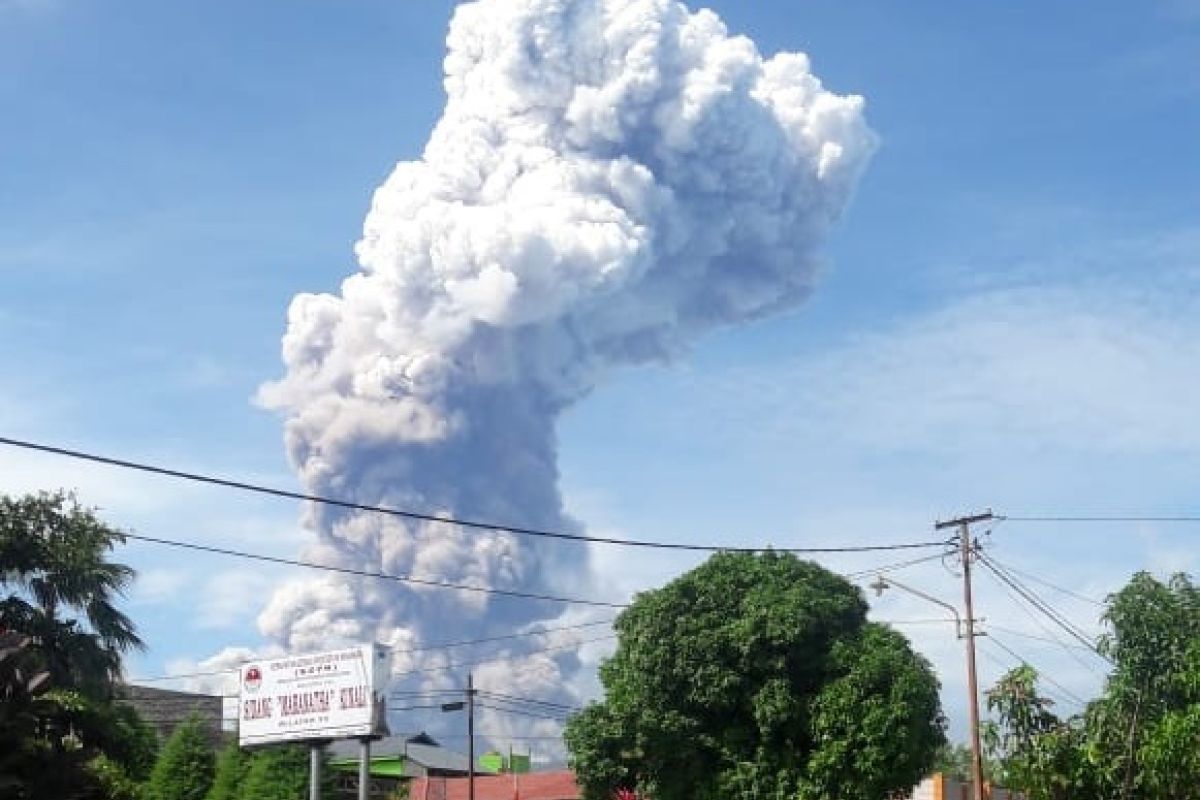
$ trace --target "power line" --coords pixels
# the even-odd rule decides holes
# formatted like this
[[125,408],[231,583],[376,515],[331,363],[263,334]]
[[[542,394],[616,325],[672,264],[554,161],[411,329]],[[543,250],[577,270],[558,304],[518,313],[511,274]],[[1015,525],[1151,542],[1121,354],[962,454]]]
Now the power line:
[[885,564],[877,567],[860,570],[848,573],[843,573],[842,577],[852,580],[857,578],[873,576],[879,573],[883,573],[890,572],[924,563],[943,559],[947,553],[941,553],[922,557],[900,562]]
[[[978,553],[978,559],[989,571],[994,576],[1004,584],[1015,591],[1023,599],[1078,641],[1094,654],[1109,662],[1109,659],[1100,652],[1095,642],[1091,640],[1069,621],[1030,590],[998,566],[982,553]],[[1079,659],[1067,645],[1054,637],[1069,655],[1080,664],[1094,671],[1093,667]],[[1053,636],[1035,617],[1031,616],[1047,634]],[[1018,605],[1024,609],[1024,605],[1017,601]]]
[[224,676],[231,675],[239,670],[238,666],[231,668],[208,671],[144,677],[134,677],[130,678],[125,682],[129,685],[136,685],[147,683],[163,682],[177,679]]
[[427,667],[396,673],[391,677],[405,677],[411,675],[432,672],[441,672],[461,668],[513,660],[535,655],[572,649],[588,644],[615,639],[615,635],[609,635],[581,640],[574,643],[532,650],[525,653],[508,655],[473,661],[451,663],[439,666]]
[[568,715],[563,713],[556,714],[544,713],[537,711],[509,708],[487,704],[480,702],[477,707],[494,711],[522,716],[559,722],[565,722]]
[[[550,633],[577,630],[611,624],[613,619],[554,627],[546,627],[541,629],[496,636],[449,642],[399,650],[392,650],[392,655],[441,650],[470,645],[541,635]],[[167,681],[176,679],[230,675],[238,671],[241,666],[218,670],[175,674],[149,677],[129,678],[129,684]],[[459,690],[429,690],[421,693],[432,693],[436,691],[459,692]]]
[[206,474],[187,471],[0,436],[0,444],[34,451],[172,478],[276,497],[315,503],[359,511],[382,514],[417,521],[446,524],[476,530],[508,532],[517,535],[608,545],[688,551],[757,553],[769,550],[783,553],[822,554],[882,551],[942,547],[945,541],[931,541],[859,546],[794,548],[746,547],[668,542],[611,537],[601,537],[446,516],[374,505],[320,495],[299,492]]
[[1036,669],[1027,659],[1020,655],[1000,640],[993,636],[989,636],[988,641],[1000,648],[1024,665],[1029,666],[1037,671],[1038,677],[1055,687],[1067,697],[1082,707],[1086,706],[1086,702],[1047,674],[1044,670]]
[[573,712],[580,711],[583,709],[576,705],[559,703],[555,702],[521,697],[499,693],[481,690],[477,693],[481,696],[493,698],[502,701],[516,703],[522,703],[568,711]]
[[1030,573],[1016,568],[999,561],[993,557],[991,561],[1009,572],[1016,574],[1059,593],[1099,607],[1106,607],[1106,603],[1057,585]]
[[[1002,671],[1007,672],[1011,669],[1011,665],[1007,663],[988,649],[984,648],[980,652],[993,663],[997,665]],[[1076,704],[1082,707],[1085,703],[1070,700],[1065,697],[1060,697],[1048,691],[1046,693],[1053,698],[1062,702]],[[1017,656],[1017,661],[1023,664],[1029,664],[1023,659]],[[1040,671],[1038,677],[1042,677]]]
[[404,576],[353,568],[319,564],[300,560],[252,553],[213,546],[128,533],[122,533],[126,538],[149,543],[269,563],[333,572],[361,577],[394,581],[396,582],[491,595],[608,608],[627,608],[628,604],[578,598],[573,598],[515,590],[510,590]]
[[1013,575],[989,557],[980,552],[979,558],[982,563],[1005,583],[1016,591],[1024,598],[1049,617],[1075,639],[1099,654],[1100,654],[1095,641],[1088,637],[1081,627],[1076,625],[1054,608],[1031,589],[1023,584]]
[[989,573],[993,579],[997,581],[1000,587],[1013,602],[1024,613],[1047,635],[1047,640],[1056,644],[1074,661],[1081,666],[1097,675],[1101,674],[1092,664],[1084,660],[1076,653],[1074,649],[1083,649],[1095,655],[1094,647],[1084,645],[1073,645],[1069,644],[1055,634],[1027,604],[1028,601],[1024,601],[1006,585],[1000,581],[996,575]]
[[[504,740],[523,741],[562,741],[562,735],[512,735],[504,733],[494,732],[483,732],[477,731],[474,736],[504,741]],[[448,733],[438,733],[438,739],[460,738],[464,739],[467,738],[467,734]]]
[[1183,514],[1179,515],[1073,515],[1013,516],[1003,515],[996,518],[1007,521],[1021,523],[1035,522],[1040,523],[1200,523],[1200,515],[1192,515]]
[[544,628],[537,630],[458,641],[401,650],[392,650],[393,654],[421,652],[432,650],[438,650],[471,645],[547,634],[557,632],[576,630],[612,624],[615,620],[611,618],[598,621],[561,626]]
[[1092,649],[1083,645],[1064,643],[1062,640],[1028,633],[1017,629],[993,624],[989,624],[989,629],[996,630],[1012,635],[1036,641],[1058,645],[1089,652],[1094,652]]

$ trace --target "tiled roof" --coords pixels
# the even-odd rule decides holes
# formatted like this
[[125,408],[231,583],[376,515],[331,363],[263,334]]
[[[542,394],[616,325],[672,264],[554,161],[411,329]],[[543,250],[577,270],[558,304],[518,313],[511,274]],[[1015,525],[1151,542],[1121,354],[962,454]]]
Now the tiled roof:
[[156,729],[160,737],[166,738],[193,713],[201,717],[212,741],[217,744],[222,738],[223,697],[132,685],[123,685],[118,691],[124,701],[135,709],[143,720]]
[[[477,776],[475,780],[475,800],[534,800],[578,800],[581,796],[573,771],[568,770],[537,772],[519,775]],[[414,781],[409,792],[409,800],[468,800],[468,780],[464,778],[421,778]]]

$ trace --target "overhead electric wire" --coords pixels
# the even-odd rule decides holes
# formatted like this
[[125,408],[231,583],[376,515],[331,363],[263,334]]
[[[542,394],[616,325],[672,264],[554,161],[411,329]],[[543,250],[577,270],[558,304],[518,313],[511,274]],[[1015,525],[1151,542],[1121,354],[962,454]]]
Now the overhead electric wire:
[[565,713],[555,714],[543,713],[539,711],[502,707],[481,702],[477,702],[476,707],[504,713],[508,713],[523,716],[559,722],[565,722],[570,715]]
[[440,709],[442,704],[438,703],[436,704],[419,704],[392,708],[390,707],[387,709],[388,713],[429,709],[427,710]]
[[588,599],[567,597],[515,590],[503,589],[404,576],[353,568],[319,564],[295,559],[257,554],[226,548],[123,532],[124,537],[135,540],[190,550],[288,566],[327,571],[356,576],[468,592],[525,599],[609,608],[627,608],[628,604]]
[[445,649],[533,636],[565,631],[575,630],[612,624],[615,620],[611,618],[591,622],[560,626],[481,638],[436,644],[401,650],[393,650],[392,654],[401,654]]
[[[511,735],[506,733],[492,732],[476,731],[474,735],[478,737],[482,737],[495,740],[532,741],[562,741],[562,734],[554,735]],[[439,733],[437,738],[441,739],[458,738],[463,739],[468,738],[468,734],[456,733]]]
[[858,578],[867,577],[881,573],[891,572],[944,558],[945,552],[899,562],[891,563],[847,573],[842,573],[841,577],[852,580]]
[[1029,633],[1021,630],[1004,626],[988,623],[987,627],[989,630],[997,630],[1012,635],[1036,641],[1068,647],[1074,649],[1092,652],[1092,649],[1084,645],[1065,643],[1061,640]]
[[1055,634],[1051,628],[1043,622],[1040,616],[1028,607],[1028,601],[1024,600],[993,575],[993,580],[997,581],[1001,588],[1009,597],[1047,636],[1047,640],[1056,644],[1061,648],[1079,665],[1098,675],[1102,674],[1090,663],[1079,656],[1074,650],[1078,649],[1085,650],[1095,655],[1095,648],[1084,645],[1071,645]]
[[[391,650],[392,655],[440,650],[491,642],[587,628],[611,624],[613,619],[545,628],[504,635],[440,643],[411,648]],[[146,677],[129,678],[128,684],[168,681],[175,679],[229,675],[240,670],[240,665],[228,669]],[[429,690],[430,692],[443,690]]]
[[515,696],[501,693],[480,690],[476,693],[480,696],[492,698],[507,702],[518,703],[522,703],[574,712],[581,711],[581,707],[576,705],[559,703],[555,702]]
[[1012,522],[1025,523],[1183,523],[1200,523],[1200,515],[1188,514],[1178,515],[998,515],[996,519]]
[[450,663],[443,665],[426,667],[394,673],[392,677],[403,677],[431,672],[441,672],[460,668],[513,660],[535,655],[566,650],[589,644],[615,639],[615,635],[609,635],[581,640],[572,643],[528,651],[524,653],[513,654],[471,661]]
[[1053,678],[1045,671],[1037,668],[1026,659],[993,635],[988,635],[987,640],[1003,650],[1021,663],[1034,669],[1037,673],[1039,678],[1044,680],[1049,684],[1055,687],[1067,697],[1082,707],[1086,706],[1086,702]]
[[[1006,673],[1011,670],[1011,666],[998,656],[994,654],[987,648],[983,648],[979,652]],[[1047,690],[1046,694],[1056,701],[1078,705],[1082,707],[1087,705],[1079,701],[1071,700],[1064,696],[1060,696]],[[1017,657],[1018,662],[1022,664],[1029,664],[1024,659]],[[1040,671],[1038,677],[1042,677]]]
[[1001,577],[999,573],[989,570],[988,573],[998,584],[1014,603],[1018,607],[1043,631],[1050,640],[1064,650],[1075,662],[1097,674],[1101,674],[1091,663],[1079,657],[1076,653],[1076,649],[1086,650],[1094,655],[1098,655],[1096,648],[1093,644],[1086,642],[1080,645],[1072,645],[1062,639],[1043,621],[1042,616],[1046,615],[1044,610],[1027,598],[1014,591]]
[[1059,593],[1099,607],[1106,607],[1106,603],[1057,585],[1035,575],[999,561],[993,557],[990,557],[993,563],[1011,573],[1018,575]]
[[979,561],[1006,584],[1041,611],[1060,627],[1078,641],[1103,658],[1107,659],[1099,650],[1095,641],[1089,638],[1082,630],[1002,567],[980,551],[978,557]]
[[282,498],[333,506],[358,511],[388,515],[417,521],[439,523],[483,531],[501,531],[518,535],[606,545],[688,551],[757,553],[769,550],[782,553],[817,554],[868,552],[940,547],[946,544],[945,540],[871,545],[793,548],[775,547],[754,547],[696,544],[595,536],[470,519],[466,519],[376,505],[273,487],[201,473],[187,471],[6,437],[0,437],[0,444],[13,447],[172,478]]
[[1082,634],[1068,621],[1012,578],[990,562],[981,552],[978,559],[993,577],[1001,582],[1003,588],[1020,608],[1049,636],[1053,638],[1073,660],[1088,669],[1099,674],[1095,667],[1078,657],[1068,644],[1054,635],[1026,605],[1030,605],[1072,636],[1083,645],[1085,649],[1105,660],[1110,661],[1098,649],[1095,643]]
[[128,685],[137,685],[145,683],[165,682],[177,679],[182,679],[206,677],[228,676],[238,671],[240,667],[234,667],[225,669],[168,675],[163,675],[144,677],[137,676],[129,678],[125,683]]

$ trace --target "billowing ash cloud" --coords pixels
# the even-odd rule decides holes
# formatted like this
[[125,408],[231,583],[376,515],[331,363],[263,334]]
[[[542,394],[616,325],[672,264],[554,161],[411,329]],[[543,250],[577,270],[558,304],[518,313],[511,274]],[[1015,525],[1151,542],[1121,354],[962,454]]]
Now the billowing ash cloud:
[[[800,53],[763,59],[749,39],[729,35],[716,15],[664,0],[484,0],[459,6],[451,24],[445,68],[446,108],[419,160],[400,163],[376,193],[356,251],[362,270],[344,281],[340,294],[301,294],[292,301],[283,348],[286,376],[261,390],[262,402],[286,413],[286,447],[308,490],[361,501],[544,528],[580,529],[564,512],[558,486],[555,421],[615,366],[671,360],[709,329],[743,322],[798,305],[812,288],[822,239],[846,204],[875,143],[862,118],[862,99],[825,92]],[[311,508],[305,522],[320,535],[316,557],[335,564],[497,587],[580,592],[588,573],[586,549],[324,508]],[[259,618],[262,631],[289,649],[329,646],[333,638],[390,640],[401,648],[444,638],[501,633],[563,612],[555,606],[378,582],[328,578],[286,585]],[[541,684],[555,685],[565,661],[538,666]],[[428,661],[414,653],[397,659],[399,671]]]

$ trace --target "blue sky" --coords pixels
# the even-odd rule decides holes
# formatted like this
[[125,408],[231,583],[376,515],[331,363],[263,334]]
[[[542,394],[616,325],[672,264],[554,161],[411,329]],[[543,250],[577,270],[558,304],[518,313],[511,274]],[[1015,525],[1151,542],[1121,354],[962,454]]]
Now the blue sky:
[[[1010,3],[951,8],[943,3],[713,2],[731,29],[752,37],[764,53],[802,49],[832,91],[862,94],[882,145],[828,251],[830,266],[813,299],[795,313],[712,336],[676,366],[623,372],[566,415],[560,431],[564,489],[572,511],[598,534],[792,545],[924,539],[934,519],[987,506],[1006,513],[1168,514],[1195,511],[1200,441],[1193,419],[1200,396],[1200,157],[1200,6],[1193,2]],[[277,417],[251,402],[258,385],[281,374],[278,343],[293,293],[332,289],[355,268],[352,251],[372,192],[397,161],[416,157],[441,109],[440,67],[451,2],[123,3],[118,8],[90,0],[0,0],[0,351],[8,377],[0,386],[0,430],[9,435],[292,486]],[[75,487],[109,519],[142,532],[294,556],[306,541],[294,506],[0,450],[0,490]],[[204,658],[227,644],[256,645],[255,617],[284,571],[137,546],[121,554],[143,573],[129,604],[151,647],[132,671],[145,675]],[[991,534],[995,557],[1090,596],[1101,596],[1138,568],[1196,570],[1195,529],[1156,525],[1059,526],[1005,523]],[[597,583],[618,595],[661,582],[693,562],[597,551]],[[910,633],[941,671],[954,731],[962,730],[960,647],[944,627],[914,624]],[[1056,645],[1012,637],[1005,642],[1085,696],[1098,677]],[[979,612],[998,624],[1043,636],[1044,632],[983,576]],[[907,570],[903,579],[955,600],[956,580],[937,564]],[[886,596],[877,607],[880,619],[930,618],[931,608]],[[1050,594],[1074,618],[1094,629],[1094,607]],[[847,571],[890,560],[879,555],[827,562]],[[982,659],[985,683],[1001,665]]]

